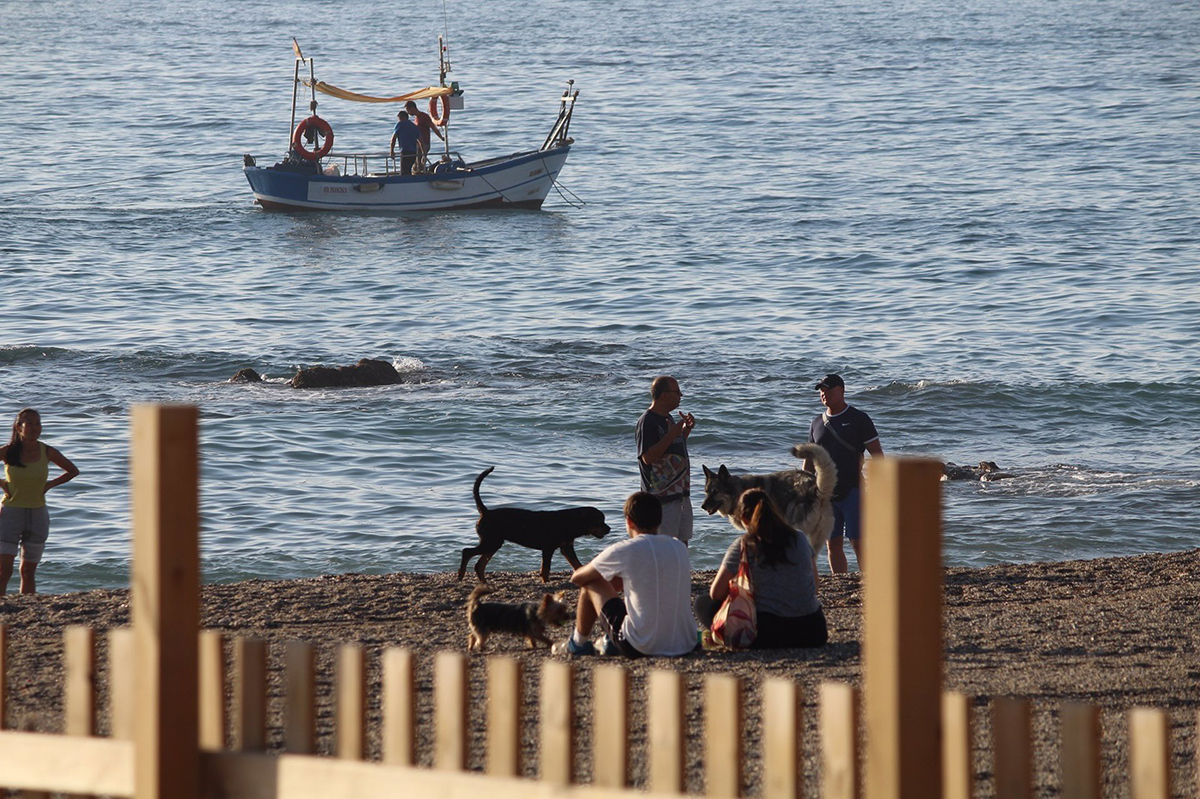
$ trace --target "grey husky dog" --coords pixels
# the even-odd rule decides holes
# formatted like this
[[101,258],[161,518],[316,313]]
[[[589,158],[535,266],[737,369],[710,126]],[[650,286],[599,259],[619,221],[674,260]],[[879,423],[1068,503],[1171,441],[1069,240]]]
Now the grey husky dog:
[[806,534],[815,554],[823,548],[831,533],[833,525],[833,511],[831,499],[837,480],[836,466],[824,448],[815,444],[797,444],[791,450],[791,455],[801,459],[810,459],[815,467],[816,475],[797,469],[765,474],[732,474],[723,464],[714,472],[704,465],[705,495],[701,508],[711,515],[715,513],[727,518],[737,529],[745,529],[735,512],[740,495],[749,488],[761,488],[767,493],[775,507],[788,524]]

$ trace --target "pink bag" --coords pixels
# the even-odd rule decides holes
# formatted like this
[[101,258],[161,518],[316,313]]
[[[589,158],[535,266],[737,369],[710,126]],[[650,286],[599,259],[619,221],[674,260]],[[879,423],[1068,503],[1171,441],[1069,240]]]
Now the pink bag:
[[757,637],[757,618],[750,567],[744,541],[741,545],[741,559],[736,576],[729,581],[729,594],[716,614],[711,627],[712,636],[715,641],[730,649],[748,649]]

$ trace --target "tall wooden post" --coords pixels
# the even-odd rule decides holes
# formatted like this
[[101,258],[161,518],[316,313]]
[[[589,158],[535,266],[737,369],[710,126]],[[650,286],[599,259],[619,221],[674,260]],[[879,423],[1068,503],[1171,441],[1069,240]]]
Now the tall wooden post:
[[198,409],[191,406],[141,406],[133,407],[131,456],[133,541],[132,612],[137,658],[137,695],[135,751],[135,799],[197,799],[199,778],[197,652],[199,612],[198,510]]
[[942,795],[940,708],[942,673],[942,604],[940,462],[927,459],[870,459],[864,500],[865,544],[863,647],[866,732],[866,786],[868,799],[939,799]]

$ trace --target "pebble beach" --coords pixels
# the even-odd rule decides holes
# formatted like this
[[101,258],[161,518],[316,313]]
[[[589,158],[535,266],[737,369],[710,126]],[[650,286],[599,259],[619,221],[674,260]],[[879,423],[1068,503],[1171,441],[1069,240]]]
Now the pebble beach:
[[[993,796],[988,705],[990,697],[1011,696],[1032,700],[1036,796],[1058,795],[1058,709],[1064,701],[1091,703],[1102,709],[1105,796],[1128,797],[1126,715],[1132,707],[1159,707],[1171,713],[1175,795],[1188,795],[1194,784],[1197,711],[1200,707],[1200,634],[1192,623],[1200,606],[1192,578],[1200,569],[1200,549],[1181,553],[944,570],[944,687],[970,696],[975,709],[975,772],[978,796]],[[202,587],[202,624],[230,635],[259,637],[269,642],[268,747],[282,747],[283,643],[293,639],[318,645],[318,732],[320,752],[333,753],[332,674],[336,646],[354,641],[366,647],[370,680],[369,757],[379,754],[379,654],[389,646],[407,647],[417,653],[418,702],[423,723],[417,746],[421,765],[432,764],[432,651],[466,651],[465,603],[474,582],[457,582],[453,574],[349,574],[288,581],[258,580]],[[703,792],[703,727],[700,706],[701,675],[717,670],[745,679],[749,749],[745,790],[752,796],[761,788],[758,743],[759,683],[767,675],[792,678],[802,686],[806,701],[806,795],[819,795],[818,686],[826,680],[861,684],[861,574],[823,576],[819,592],[830,624],[830,643],[821,649],[739,653],[704,651],[680,658],[627,662],[633,687],[631,772],[635,785],[646,783],[645,677],[650,669],[675,669],[687,675],[687,784],[690,792]],[[97,590],[83,593],[0,597],[0,623],[7,625],[9,640],[8,727],[47,731],[62,730],[62,631],[68,625],[90,625],[98,631],[101,732],[108,728],[103,630],[129,624],[129,595],[127,590]],[[610,658],[580,658],[577,690],[579,750],[575,768],[578,781],[590,781],[591,667]],[[545,587],[534,573],[499,572],[488,575],[497,601],[527,601],[547,590],[569,589],[566,572],[555,572]],[[487,657],[470,656],[472,742],[469,767],[483,768]],[[512,656],[524,661],[527,696],[536,696],[539,663],[552,653],[524,650],[522,641],[495,637],[485,653]],[[537,775],[537,708],[526,706],[524,741],[527,776]],[[713,572],[694,573],[693,592],[705,590]],[[566,637],[566,628],[551,633],[558,640]]]

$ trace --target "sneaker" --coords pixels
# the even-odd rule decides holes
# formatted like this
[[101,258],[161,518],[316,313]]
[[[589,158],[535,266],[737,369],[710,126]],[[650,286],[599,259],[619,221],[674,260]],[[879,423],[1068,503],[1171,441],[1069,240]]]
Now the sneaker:
[[591,641],[587,641],[582,644],[576,644],[572,638],[568,638],[565,642],[559,642],[553,645],[552,650],[553,654],[567,655],[568,657],[591,656],[596,655],[596,649]]
[[615,656],[620,654],[620,650],[607,634],[599,638],[594,648],[603,656]]

